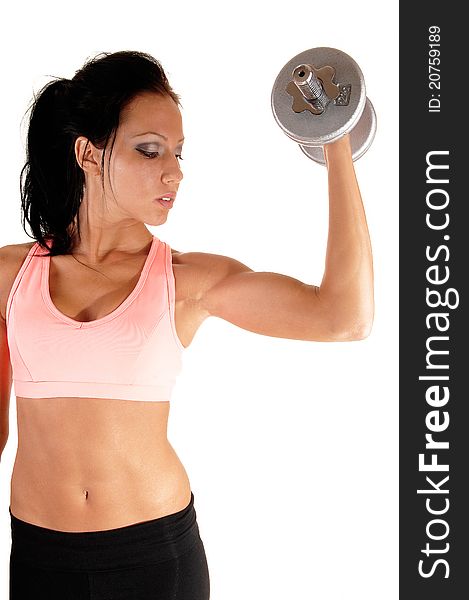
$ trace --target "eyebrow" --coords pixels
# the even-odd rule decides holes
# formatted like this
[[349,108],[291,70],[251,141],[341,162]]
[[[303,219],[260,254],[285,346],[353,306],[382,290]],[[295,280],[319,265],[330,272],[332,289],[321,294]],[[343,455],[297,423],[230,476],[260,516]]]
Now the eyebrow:
[[[153,134],[162,138],[168,141],[168,138],[165,136],[159,133],[151,131],[148,131],[134,136],[132,137],[137,137],[149,134]],[[180,139],[179,142],[184,141],[185,138],[184,137]]]

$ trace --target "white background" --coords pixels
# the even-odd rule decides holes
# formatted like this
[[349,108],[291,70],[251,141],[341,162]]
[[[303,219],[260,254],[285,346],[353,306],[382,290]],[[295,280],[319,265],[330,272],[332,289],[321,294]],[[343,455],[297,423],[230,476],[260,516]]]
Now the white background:
[[[211,252],[236,258],[256,271],[274,271],[319,286],[323,273],[328,226],[327,169],[308,159],[276,124],[269,103],[274,80],[284,64],[303,50],[327,45],[348,52],[360,65],[378,117],[378,131],[371,149],[355,164],[370,231],[374,259],[376,312],[372,333],[365,341],[342,343],[307,342],[256,335],[215,317],[204,322],[184,356],[184,367],[173,393],[168,437],[189,474],[198,521],[210,568],[211,600],[285,600],[397,599],[398,595],[398,145],[397,128],[398,2],[381,4],[379,18],[372,0],[336,1],[317,8],[310,1],[282,2],[91,2],[84,0],[71,4],[10,4],[1,39],[2,87],[0,119],[2,179],[0,245],[32,241],[21,228],[19,176],[24,160],[25,113],[34,93],[53,76],[71,77],[86,59],[100,52],[132,49],[148,52],[160,60],[175,91],[181,95],[185,141],[182,166],[185,177],[166,225],[149,229],[178,250]],[[9,498],[11,473],[17,445],[15,400],[12,394],[10,437],[0,464],[0,597],[7,598],[10,542]]]

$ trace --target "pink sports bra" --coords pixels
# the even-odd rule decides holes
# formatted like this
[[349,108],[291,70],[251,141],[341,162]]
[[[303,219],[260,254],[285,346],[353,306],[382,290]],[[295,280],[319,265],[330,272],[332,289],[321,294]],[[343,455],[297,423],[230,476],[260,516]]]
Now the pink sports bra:
[[101,318],[87,322],[77,321],[60,312],[52,302],[49,289],[50,256],[42,257],[44,251],[38,243],[33,244],[16,277],[8,297],[6,308],[7,336],[12,367],[12,378],[16,396],[24,397],[93,397],[141,401],[169,401],[176,378],[182,367],[182,352],[185,348],[177,336],[174,319],[175,285],[170,246],[153,235],[152,245],[136,286],[130,294],[115,310]]

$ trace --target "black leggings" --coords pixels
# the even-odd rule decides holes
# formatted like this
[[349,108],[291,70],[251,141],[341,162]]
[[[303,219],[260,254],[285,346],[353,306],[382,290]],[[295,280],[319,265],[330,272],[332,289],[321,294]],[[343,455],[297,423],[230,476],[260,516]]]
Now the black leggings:
[[208,600],[210,593],[209,572],[203,543],[200,537],[194,506],[194,496],[192,492],[189,505],[181,511],[152,520],[104,531],[64,532],[41,527],[21,520],[11,514],[10,600],[170,600]]

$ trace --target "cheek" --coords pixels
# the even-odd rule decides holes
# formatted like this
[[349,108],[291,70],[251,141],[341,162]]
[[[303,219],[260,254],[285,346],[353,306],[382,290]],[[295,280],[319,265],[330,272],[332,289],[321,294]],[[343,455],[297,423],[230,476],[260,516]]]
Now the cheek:
[[138,191],[139,195],[139,198],[144,199],[152,198],[157,195],[156,190],[158,190],[158,183],[160,175],[156,160],[148,159],[144,159],[139,162],[138,166],[135,167],[133,179],[134,191]]
[[111,181],[116,193],[118,192],[132,195],[137,191],[144,194],[147,189],[154,191],[155,187],[155,183],[158,177],[158,170],[156,166],[156,162],[152,160],[138,157],[126,157],[118,156],[111,165]]

